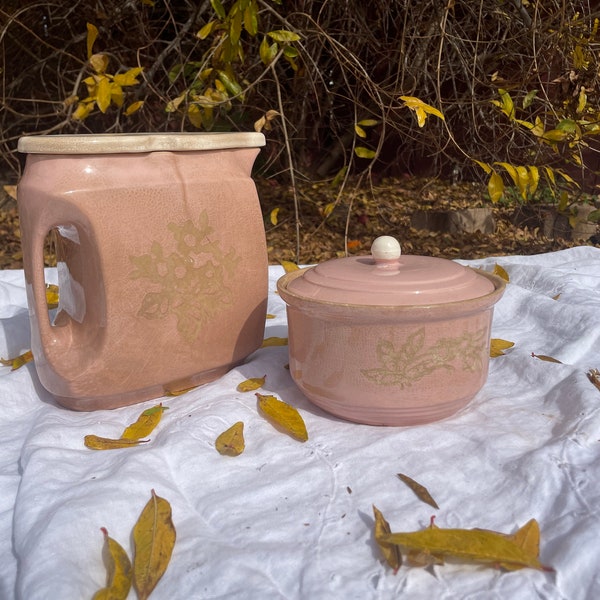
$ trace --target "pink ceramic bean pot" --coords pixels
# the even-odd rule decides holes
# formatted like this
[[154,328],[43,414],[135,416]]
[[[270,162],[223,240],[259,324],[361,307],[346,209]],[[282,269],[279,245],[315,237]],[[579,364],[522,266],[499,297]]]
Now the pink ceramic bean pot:
[[288,273],[278,281],[278,292],[287,305],[289,336],[290,372],[297,385],[310,400],[328,412],[355,422],[377,425],[416,425],[448,417],[466,405],[482,387],[487,378],[489,359],[490,333],[494,305],[504,293],[505,282],[498,277],[440,258],[401,255],[399,243],[388,235],[374,241],[371,257],[350,257],[331,260],[314,267]]

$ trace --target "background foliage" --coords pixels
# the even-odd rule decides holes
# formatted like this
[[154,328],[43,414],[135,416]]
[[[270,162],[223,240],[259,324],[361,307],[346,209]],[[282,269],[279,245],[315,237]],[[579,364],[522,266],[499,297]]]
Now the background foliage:
[[[258,167],[263,174],[313,180],[355,174],[383,176],[411,173],[487,181],[488,174],[476,163],[545,166],[562,170],[589,187],[595,184],[600,99],[598,95],[599,51],[597,2],[568,0],[379,0],[365,1],[268,0],[113,0],[31,1],[3,0],[0,10],[0,153],[4,167],[19,175],[23,162],[15,150],[18,137],[26,133],[246,130],[261,126],[269,141]],[[444,120],[430,113],[422,127],[402,97],[414,97],[442,112]],[[137,75],[137,79],[122,86],[122,95],[102,96],[118,75]],[[88,23],[97,28],[98,36],[89,49]],[[100,55],[106,61],[99,64],[89,58]],[[106,75],[108,83],[100,85],[97,77]],[[87,98],[89,114],[81,113]]]

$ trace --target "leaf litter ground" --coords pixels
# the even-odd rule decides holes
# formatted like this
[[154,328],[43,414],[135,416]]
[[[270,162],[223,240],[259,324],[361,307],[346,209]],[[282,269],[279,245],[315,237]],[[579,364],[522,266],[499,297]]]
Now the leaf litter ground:
[[[417,210],[447,210],[491,206],[483,185],[466,182],[453,185],[437,179],[399,178],[383,179],[373,186],[364,185],[357,189],[351,182],[338,200],[336,189],[327,182],[313,183],[300,181],[296,186],[299,204],[300,238],[298,242],[292,187],[270,180],[258,180],[257,184],[265,225],[270,264],[276,264],[283,260],[311,264],[344,255],[346,228],[350,254],[368,254],[372,240],[379,235],[393,235],[400,240],[404,253],[451,258],[473,259],[488,256],[523,254],[528,255],[555,251],[583,244],[568,239],[545,237],[540,228],[519,225],[519,215],[532,207],[495,205],[492,212],[497,224],[495,233],[448,233],[416,229],[411,226],[411,218]],[[18,212],[14,200],[0,197],[0,269],[22,268],[22,258]],[[54,261],[50,248],[46,252],[46,263],[51,266]],[[270,216],[278,208],[276,225],[271,223]],[[324,218],[332,207],[332,212]]]

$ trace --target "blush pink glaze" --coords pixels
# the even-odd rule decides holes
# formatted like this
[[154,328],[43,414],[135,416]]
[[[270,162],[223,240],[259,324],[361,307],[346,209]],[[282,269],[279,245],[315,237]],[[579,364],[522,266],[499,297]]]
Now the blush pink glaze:
[[423,257],[404,256],[398,259],[383,261],[365,257],[332,260],[312,268],[288,273],[278,281],[278,291],[287,305],[289,336],[290,372],[297,385],[310,400],[330,413],[359,423],[379,425],[415,425],[448,417],[467,404],[484,385],[488,373],[490,334],[494,305],[504,293],[505,282],[493,275],[472,270],[446,260]]
[[[263,338],[267,296],[267,257],[263,223],[255,185],[249,174],[264,139],[261,134],[159,134],[155,135],[57,136],[21,138],[19,149],[28,153],[25,172],[18,189],[24,264],[30,313],[34,361],[41,383],[65,406],[78,410],[114,408],[189,388],[219,377],[259,347]],[[43,263],[44,241],[50,231],[56,242],[60,301],[54,315],[46,308]]]

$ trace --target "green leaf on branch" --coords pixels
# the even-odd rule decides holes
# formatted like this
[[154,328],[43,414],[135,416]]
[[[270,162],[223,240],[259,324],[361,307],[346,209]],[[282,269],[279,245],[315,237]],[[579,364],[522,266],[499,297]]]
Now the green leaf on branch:
[[267,33],[268,36],[275,41],[281,43],[290,43],[295,42],[300,40],[301,38],[298,34],[287,30],[275,30]]

